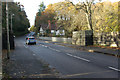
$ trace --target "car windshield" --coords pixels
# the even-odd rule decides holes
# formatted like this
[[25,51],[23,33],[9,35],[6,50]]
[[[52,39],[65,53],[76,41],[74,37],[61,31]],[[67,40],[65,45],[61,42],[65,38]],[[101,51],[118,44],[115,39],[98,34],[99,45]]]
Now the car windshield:
[[29,38],[30,40],[34,40],[36,38]]

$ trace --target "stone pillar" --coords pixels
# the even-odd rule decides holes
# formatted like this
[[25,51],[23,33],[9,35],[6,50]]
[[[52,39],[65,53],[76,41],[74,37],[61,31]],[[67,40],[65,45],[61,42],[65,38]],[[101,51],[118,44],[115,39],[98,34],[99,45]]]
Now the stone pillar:
[[79,46],[84,46],[93,45],[93,32],[90,30],[85,30],[83,31],[77,31],[73,32],[72,40],[72,44],[81,45]]
[[85,30],[85,36],[84,34],[85,38],[85,46],[92,45],[93,45],[93,31],[91,30]]
[[72,44],[76,44],[78,33],[77,31],[74,31],[72,37]]

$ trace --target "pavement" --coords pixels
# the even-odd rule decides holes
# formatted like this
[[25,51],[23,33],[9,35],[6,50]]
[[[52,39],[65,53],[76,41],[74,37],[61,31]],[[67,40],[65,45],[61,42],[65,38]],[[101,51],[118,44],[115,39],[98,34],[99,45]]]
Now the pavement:
[[0,80],[1,80],[2,76],[2,51],[0,54]]
[[[93,46],[82,46],[70,44],[57,42],[53,42],[48,40],[42,40],[43,41],[55,44],[64,46],[69,47],[71,47],[77,49],[86,51],[90,52],[94,52],[99,53],[110,55],[118,57],[120,57],[120,48],[112,48],[108,47],[110,48],[105,47]],[[42,39],[38,39],[40,40]]]
[[52,78],[56,77],[56,72],[49,67],[47,63],[43,62],[39,57],[39,59],[35,59],[37,58],[35,57],[33,52],[28,49],[25,48],[24,45],[23,41],[19,38],[18,38],[14,41],[16,42],[16,46],[15,50],[11,51],[10,55],[10,59],[8,60],[4,59],[3,62],[3,77],[6,78]]

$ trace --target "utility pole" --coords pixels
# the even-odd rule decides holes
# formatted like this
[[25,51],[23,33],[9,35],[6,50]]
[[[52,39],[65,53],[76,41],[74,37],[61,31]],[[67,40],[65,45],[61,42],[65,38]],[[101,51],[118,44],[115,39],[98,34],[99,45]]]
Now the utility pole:
[[12,31],[12,13],[11,15],[11,33]]
[[2,2],[0,0],[0,80],[2,79]]
[[12,19],[13,19],[14,14],[11,14],[11,31],[13,34],[13,28],[12,30],[13,26],[12,23],[13,23]]
[[10,46],[9,33],[9,18],[8,20],[9,16],[8,7],[8,2],[6,2],[6,21],[7,33],[7,59],[10,59],[9,55],[10,53]]

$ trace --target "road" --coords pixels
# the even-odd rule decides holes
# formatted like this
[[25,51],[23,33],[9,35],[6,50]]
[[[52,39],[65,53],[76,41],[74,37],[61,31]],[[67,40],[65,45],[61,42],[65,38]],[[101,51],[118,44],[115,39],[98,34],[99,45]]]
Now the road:
[[14,41],[21,43],[21,45],[24,45],[24,48],[22,49],[27,49],[33,52],[34,54],[30,55],[36,57],[37,60],[41,59],[50,65],[51,68],[55,68],[59,73],[60,77],[65,78],[118,78],[118,73],[119,75],[120,71],[118,68],[118,58],[115,58],[117,57],[102,54],[94,53],[94,52],[92,53],[84,51],[77,50],[72,48],[66,47],[59,45],[55,45],[57,44],[50,43],[43,41],[37,40],[37,44],[35,45],[26,45],[25,42],[25,37],[20,37],[22,38],[18,38]]

